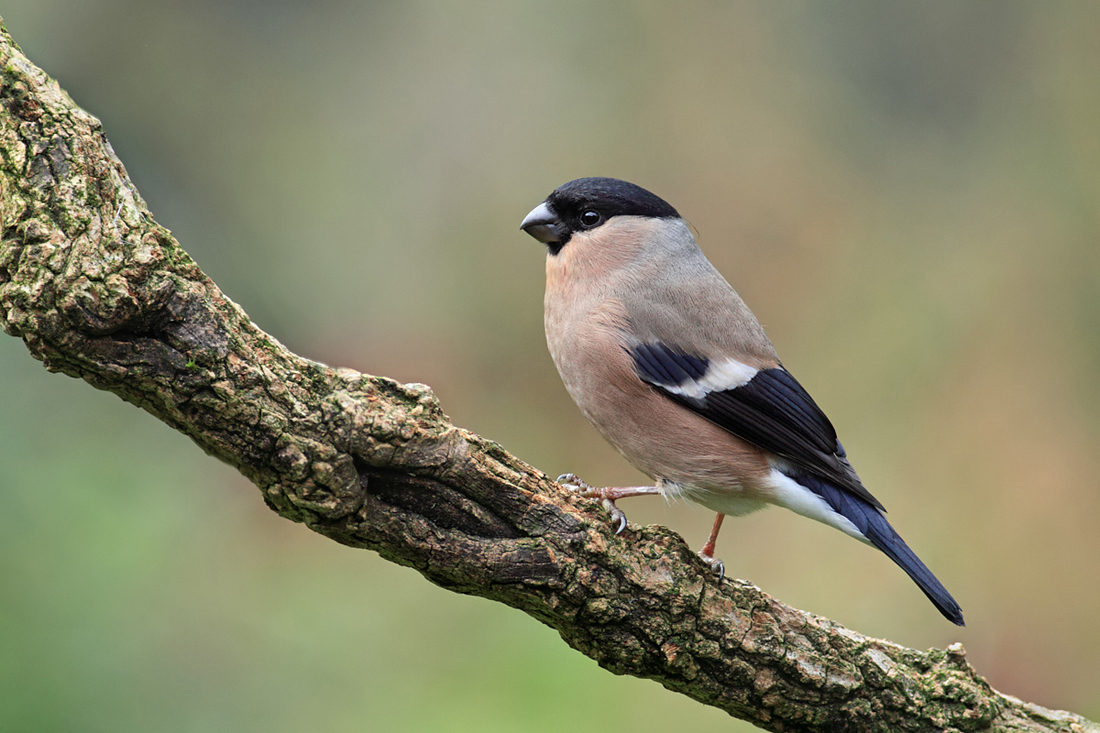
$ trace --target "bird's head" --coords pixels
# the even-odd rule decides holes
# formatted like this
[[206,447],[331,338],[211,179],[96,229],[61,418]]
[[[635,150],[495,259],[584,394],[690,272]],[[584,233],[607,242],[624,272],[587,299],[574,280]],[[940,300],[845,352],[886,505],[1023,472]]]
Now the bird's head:
[[574,236],[595,230],[617,216],[635,216],[653,219],[680,219],[676,209],[656,195],[634,184],[613,178],[590,177],[573,180],[559,187],[525,217],[520,228],[546,245],[551,255],[556,255]]

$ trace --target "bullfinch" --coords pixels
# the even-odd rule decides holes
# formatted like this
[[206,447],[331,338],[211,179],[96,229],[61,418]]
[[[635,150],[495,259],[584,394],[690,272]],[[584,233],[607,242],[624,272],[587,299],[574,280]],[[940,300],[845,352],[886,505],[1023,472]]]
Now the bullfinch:
[[798,381],[782,365],[765,331],[740,297],[703,254],[676,208],[638,185],[611,178],[581,178],[559,187],[525,217],[520,228],[547,247],[544,323],[549,350],[567,390],[588,420],[628,461],[654,481],[652,486],[593,488],[569,473],[558,480],[606,503],[621,532],[627,522],[614,500],[643,494],[684,497],[718,513],[700,556],[721,574],[723,567],[714,556],[714,543],[725,515],[740,516],[774,503],[838,529],[880,550],[901,567],[949,621],[964,626],[961,607],[886,520],[882,504],[866,489],[850,463],[830,421]]

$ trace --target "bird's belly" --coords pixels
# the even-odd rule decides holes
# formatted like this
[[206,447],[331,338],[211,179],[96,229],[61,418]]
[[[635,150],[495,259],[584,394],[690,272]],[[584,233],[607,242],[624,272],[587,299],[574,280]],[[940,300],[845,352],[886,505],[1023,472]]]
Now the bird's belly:
[[625,339],[611,310],[601,318],[599,313],[591,314],[586,324],[559,324],[547,315],[547,336],[550,350],[567,390],[590,422],[634,467],[656,480],[668,496],[680,496],[726,514],[743,514],[759,508],[770,499],[764,479],[770,468],[762,451],[687,409],[639,379],[627,351]]

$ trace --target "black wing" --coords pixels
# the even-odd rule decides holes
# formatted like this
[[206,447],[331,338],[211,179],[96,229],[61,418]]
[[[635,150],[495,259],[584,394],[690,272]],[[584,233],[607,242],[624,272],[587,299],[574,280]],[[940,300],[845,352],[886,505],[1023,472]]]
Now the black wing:
[[640,378],[665,395],[739,437],[851,492],[883,511],[882,505],[865,489],[848,461],[831,423],[807,392],[790,373],[780,367],[757,371],[747,383],[727,389],[716,386],[708,391],[698,383],[705,379],[712,362],[659,343],[635,346],[630,352]]

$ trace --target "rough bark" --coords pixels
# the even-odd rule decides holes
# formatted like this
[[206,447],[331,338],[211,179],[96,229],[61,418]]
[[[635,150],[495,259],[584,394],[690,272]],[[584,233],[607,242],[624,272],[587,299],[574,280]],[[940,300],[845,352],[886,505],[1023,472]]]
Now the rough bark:
[[967,663],[962,646],[921,652],[859,635],[823,618],[783,605],[746,582],[717,579],[677,535],[661,527],[633,527],[616,537],[600,505],[574,496],[491,441],[449,424],[430,388],[328,367],[291,353],[257,326],[203,274],[168,231],[155,222],[96,121],[21,53],[0,23],[0,324],[50,370],[64,373],[118,395],[164,421],[255,482],[271,509],[347,546],[371,549],[448,589],[501,601],[555,628],[567,643],[613,672],[657,680],[666,687],[772,731],[1069,731],[1100,730],[1083,717],[1033,706],[994,691]]

